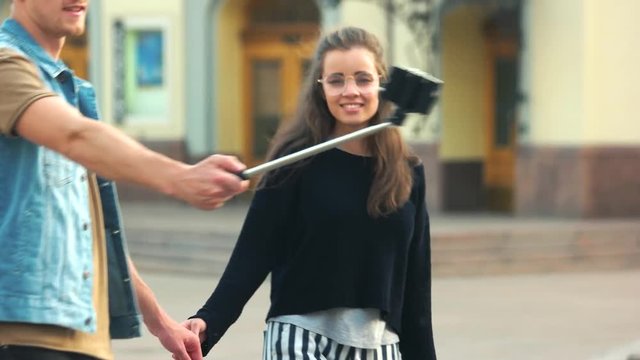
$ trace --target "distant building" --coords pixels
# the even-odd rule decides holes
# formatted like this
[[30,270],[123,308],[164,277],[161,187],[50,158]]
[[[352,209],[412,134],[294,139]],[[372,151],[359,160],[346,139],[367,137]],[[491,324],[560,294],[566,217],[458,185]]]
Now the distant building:
[[444,1],[441,5],[439,40],[441,75],[446,82],[442,99],[441,130],[439,140],[442,205],[443,210],[486,209],[504,209],[519,215],[536,215],[581,217],[638,216],[640,212],[640,126],[637,121],[640,92],[635,85],[640,79],[637,63],[640,58],[640,45],[636,40],[640,34],[633,15],[640,7],[640,2],[633,0],[609,2],[575,0],[557,1],[545,0],[505,1]]
[[2,1],[0,1],[0,19],[3,19],[9,16],[10,12],[10,1],[4,0]]
[[[104,119],[153,148],[183,160],[194,161],[211,153],[231,153],[251,165],[262,162],[270,134],[293,112],[302,79],[320,30],[347,24],[362,26],[377,34],[386,45],[390,64],[417,67],[445,80],[441,102],[427,119],[413,118],[402,131],[426,163],[429,207],[434,211],[495,211],[524,216],[608,217],[640,215],[640,126],[637,113],[640,53],[640,30],[633,15],[640,7],[638,0],[595,1],[577,0],[340,0],[136,0],[92,0],[87,40],[75,39],[73,48],[65,51],[65,59],[80,72],[84,61],[87,75],[96,85]],[[122,187],[125,197],[138,198],[150,196],[136,188]],[[8,0],[0,0],[0,11],[8,12]]]

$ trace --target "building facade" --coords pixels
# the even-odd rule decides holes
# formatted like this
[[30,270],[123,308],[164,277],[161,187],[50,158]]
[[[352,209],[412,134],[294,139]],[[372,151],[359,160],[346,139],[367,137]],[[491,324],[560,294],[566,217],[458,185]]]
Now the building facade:
[[[302,79],[320,31],[347,24],[365,27],[384,41],[389,64],[420,68],[445,80],[440,103],[428,117],[413,117],[401,130],[426,165],[428,184],[428,202],[432,211],[493,211],[524,216],[605,217],[640,215],[640,130],[635,104],[640,96],[634,85],[640,80],[640,47],[635,40],[640,34],[633,15],[640,5],[636,0],[599,1],[595,0],[296,0],[176,0],[156,1],[92,0],[86,39],[74,39],[62,57],[80,73],[86,74],[96,86],[104,119],[155,149],[182,160],[193,161],[212,153],[234,154],[250,165],[262,162],[270,135],[293,112]],[[123,194],[131,199],[151,196],[139,189],[124,187]],[[7,15],[9,0],[0,0],[0,15]]]

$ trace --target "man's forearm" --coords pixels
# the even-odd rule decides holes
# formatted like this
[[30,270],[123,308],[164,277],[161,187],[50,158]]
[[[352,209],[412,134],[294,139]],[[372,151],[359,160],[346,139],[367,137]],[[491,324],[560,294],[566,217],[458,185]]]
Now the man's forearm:
[[174,359],[187,360],[202,360],[202,356],[200,344],[198,336],[176,322],[161,308],[155,296],[151,290],[141,278],[131,260],[128,258],[130,272],[134,288],[138,296],[138,301],[143,317],[144,322],[149,331],[158,338],[163,347],[172,353]]
[[92,122],[72,137],[69,146],[62,154],[96,172],[103,177],[116,181],[124,181],[136,183],[168,195],[174,195],[173,181],[179,177],[179,173],[183,172],[188,166],[159,153],[150,150],[115,128],[98,122]]
[[166,328],[167,325],[171,320],[164,310],[160,306],[155,296],[150,288],[141,278],[131,260],[129,260],[129,266],[132,282],[137,295],[138,301],[145,325],[153,335],[158,336],[159,330]]
[[85,118],[74,108],[70,107],[59,97],[51,97],[38,100],[26,110],[17,127],[18,133],[29,140],[57,151],[101,175],[112,180],[133,182],[170,195],[172,194],[171,179],[187,165],[181,163],[146,148],[114,127]]
[[232,156],[212,155],[194,165],[188,165],[174,160],[148,149],[116,128],[84,117],[74,108],[58,97],[47,97],[35,101],[24,112],[17,122],[15,129],[19,135],[32,142],[54,150],[62,154],[104,177],[112,180],[133,182],[185,201],[190,204],[199,208],[208,210],[217,208],[232,197],[248,188],[248,181],[242,181],[236,174],[246,167]]

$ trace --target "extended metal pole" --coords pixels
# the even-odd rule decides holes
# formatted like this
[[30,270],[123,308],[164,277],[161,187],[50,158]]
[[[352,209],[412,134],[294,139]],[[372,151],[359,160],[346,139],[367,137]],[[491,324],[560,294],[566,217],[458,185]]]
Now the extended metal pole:
[[372,134],[390,126],[395,126],[394,122],[385,122],[379,124],[367,127],[339,137],[327,141],[296,152],[268,162],[246,170],[239,174],[241,178],[246,179],[269,171],[309,157],[335,147],[345,142],[366,136]]

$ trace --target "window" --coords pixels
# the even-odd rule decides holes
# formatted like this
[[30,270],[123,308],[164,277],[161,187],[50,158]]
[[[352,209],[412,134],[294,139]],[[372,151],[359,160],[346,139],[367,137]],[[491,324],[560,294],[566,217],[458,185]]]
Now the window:
[[169,21],[164,19],[144,18],[128,18],[114,23],[114,44],[115,77],[114,79],[115,97],[114,101],[116,122],[123,124],[158,123],[169,123],[170,88],[168,75],[169,31]]

